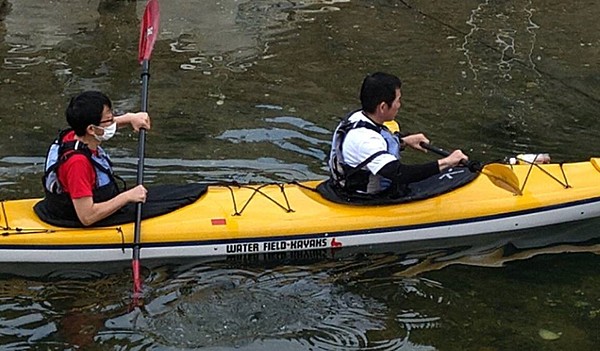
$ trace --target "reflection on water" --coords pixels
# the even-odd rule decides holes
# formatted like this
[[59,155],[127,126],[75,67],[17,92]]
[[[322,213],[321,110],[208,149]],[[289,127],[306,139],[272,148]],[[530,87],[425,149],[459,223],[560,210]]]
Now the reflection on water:
[[[465,35],[461,48],[466,59],[466,63],[474,80],[479,80],[479,76],[483,75],[482,79],[485,80],[485,71],[489,71],[493,74],[499,74],[501,78],[508,80],[512,79],[511,71],[515,65],[524,65],[531,69],[532,73],[536,73],[536,65],[534,61],[542,59],[539,55],[535,58],[533,52],[537,50],[535,30],[539,29],[539,25],[534,22],[533,17],[536,11],[531,1],[526,1],[522,4],[518,2],[508,2],[503,4],[505,8],[496,5],[491,7],[489,0],[485,0],[474,9],[466,22],[470,28],[469,32]],[[488,62],[474,62],[484,59],[477,54],[477,50],[470,49],[482,44],[498,51],[500,55],[496,64],[497,72],[494,73],[493,69]],[[490,43],[490,35],[495,35],[494,46]],[[463,72],[463,77],[468,78],[468,72]],[[529,82],[530,87],[537,83]]]
[[[591,332],[600,313],[597,268],[600,255],[596,220],[575,227],[559,226],[554,237],[544,238],[537,233],[497,236],[497,246],[482,248],[467,245],[424,249],[419,253],[408,247],[403,251],[348,255],[333,260],[320,252],[295,258],[255,256],[173,262],[148,262],[144,272],[144,305],[140,308],[131,309],[131,285],[128,265],[114,263],[104,267],[23,265],[21,272],[28,272],[29,278],[4,273],[0,282],[0,344],[11,349],[26,349],[32,345],[58,348],[89,347],[94,345],[101,349],[225,350],[234,348],[244,350],[340,350],[421,350],[464,349],[466,344],[478,348],[495,345],[506,336],[505,320],[510,319],[511,343],[543,349],[548,341],[538,335],[541,329],[560,334],[560,350],[586,350],[599,340]],[[552,259],[562,252],[589,252],[595,248],[595,254],[566,255],[567,259]],[[547,280],[559,282],[561,287],[548,291]],[[465,264],[478,266],[469,269]]]
[[551,228],[529,230],[525,232],[520,231],[495,235],[485,235],[472,237],[457,244],[456,240],[443,240],[426,244],[419,244],[412,247],[403,247],[409,253],[404,256],[403,261],[406,265],[406,269],[401,270],[397,274],[404,277],[417,276],[429,271],[439,270],[454,265],[468,265],[484,267],[502,267],[511,262],[529,259],[538,255],[561,253],[573,253],[584,252],[600,254],[600,232],[597,230],[600,220],[596,219],[579,223],[569,223],[556,225]]
[[[465,8],[458,9],[451,5],[435,4],[417,0],[409,2],[408,7],[431,22],[438,24],[448,34],[445,38],[459,54],[444,60],[444,68],[453,67],[451,76],[455,83],[450,85],[449,94],[454,94],[460,103],[447,112],[447,117],[442,114],[438,115],[442,123],[450,123],[447,119],[460,118],[461,122],[454,131],[459,134],[459,128],[465,128],[465,120],[469,121],[470,139],[477,138],[476,134],[483,135],[485,140],[497,142],[500,138],[511,142],[502,150],[506,153],[519,153],[523,150],[547,150],[558,155],[562,159],[566,154],[561,141],[552,141],[553,137],[543,134],[550,130],[560,134],[573,132],[585,139],[593,138],[594,132],[587,128],[581,128],[581,120],[574,116],[588,115],[599,106],[600,96],[591,83],[585,89],[567,76],[575,74],[584,80],[595,80],[593,72],[588,69],[590,56],[597,53],[586,44],[593,40],[587,34],[589,25],[587,12],[598,14],[599,9],[580,3],[573,3],[566,8],[546,2],[533,2],[529,0],[505,2],[480,0]],[[564,12],[573,12],[578,20],[565,24],[553,16]],[[567,62],[572,62],[572,66],[565,70],[558,67]],[[472,117],[453,117],[453,111]],[[477,103],[470,104],[473,96],[477,96]],[[442,49],[442,55],[446,56],[450,52]],[[556,94],[548,95],[549,91],[561,91]],[[564,40],[568,36],[573,40]]]
[[125,288],[117,277],[109,277],[89,271],[79,271],[73,274],[66,270],[51,273],[39,280],[24,280],[8,277],[0,281],[0,311],[3,315],[0,319],[0,345],[7,350],[22,350],[41,345],[54,349],[66,349],[78,345],[82,347],[91,344],[96,334],[102,327],[106,312],[122,310],[119,296],[123,294]]
[[[297,117],[285,116],[266,119],[265,122],[283,125],[289,125],[301,130],[297,131],[288,129],[276,128],[263,128],[251,130],[246,129],[236,130],[229,130],[216,138],[223,139],[235,143],[246,143],[267,142],[272,143],[285,150],[291,151],[297,154],[303,154],[314,158],[320,161],[324,161],[327,156],[325,152],[330,143],[330,132],[308,121],[305,121]],[[309,133],[316,133],[321,135],[321,138],[310,137]],[[302,145],[301,142],[308,145]]]
[[[198,348],[217,349],[271,349],[302,350],[311,349],[332,350],[342,348],[349,350],[393,350],[409,346],[417,350],[431,350],[430,346],[420,346],[409,340],[411,331],[438,328],[441,317],[408,308],[412,301],[420,301],[426,305],[443,306],[450,303],[438,294],[444,289],[439,283],[426,279],[397,279],[379,282],[372,278],[357,280],[354,287],[345,288],[347,276],[358,266],[355,262],[316,262],[310,266],[294,265],[277,265],[270,269],[252,269],[237,267],[234,263],[188,266],[184,270],[168,271],[166,266],[155,270],[144,308],[115,316],[105,321],[105,328],[96,337],[96,342],[102,344],[127,343],[141,347],[150,346],[171,349],[194,349]],[[389,327],[404,331],[384,340],[370,335],[382,333]],[[392,290],[392,294],[368,296],[362,292],[368,285],[381,291]],[[389,310],[388,303],[401,298],[407,305],[400,311]],[[373,261],[371,269],[374,273],[381,266]]]
[[[527,97],[534,91],[540,88],[540,75],[536,64],[541,58],[540,47],[536,40],[536,31],[540,26],[534,22],[537,10],[531,1],[509,2],[491,5],[489,0],[485,0],[472,10],[466,22],[470,29],[464,37],[461,49],[466,60],[461,62],[468,66],[462,72],[463,78],[474,81],[473,87],[479,90],[490,99],[502,99],[501,103],[506,111],[501,120],[494,123],[494,128],[502,128],[513,140],[516,148],[526,148],[532,140],[527,135],[532,133],[536,127],[528,124],[530,114],[538,108],[538,102]],[[484,56],[480,54],[482,49],[495,51],[498,55]],[[522,87],[516,87],[511,82],[514,77]]]
[[[381,322],[377,319],[381,306],[353,294],[345,293],[333,284],[325,282],[327,273],[309,268],[283,266],[274,271],[253,271],[229,269],[220,272],[212,270],[204,273],[189,271],[185,275],[193,274],[191,281],[179,281],[176,301],[162,301],[161,306],[156,306],[151,302],[148,308],[159,309],[150,321],[148,329],[163,344],[178,347],[225,346],[243,347],[255,342],[270,344],[268,340],[281,339],[304,348],[311,344],[340,341],[349,347],[362,347],[361,342],[365,340],[364,330],[377,328]],[[362,311],[366,307],[371,311]]]
[[[256,60],[264,60],[276,56],[269,49],[273,42],[292,39],[298,35],[294,32],[306,22],[313,22],[315,14],[341,10],[334,4],[348,2],[350,0],[321,0],[299,1],[261,0],[244,1],[230,0],[215,2],[201,2],[190,0],[161,3],[161,17],[169,19],[161,24],[160,38],[169,40],[170,51],[184,57],[187,62],[179,64],[182,70],[199,71],[206,75],[211,75],[215,71],[223,70],[235,73],[244,72],[255,64]],[[181,14],[192,12],[199,13],[199,16],[188,17]],[[143,10],[140,6],[137,11],[140,16]]]

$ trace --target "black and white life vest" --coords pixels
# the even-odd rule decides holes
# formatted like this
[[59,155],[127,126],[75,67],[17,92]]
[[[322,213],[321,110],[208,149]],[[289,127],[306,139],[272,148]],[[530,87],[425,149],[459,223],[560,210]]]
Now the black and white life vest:
[[[384,190],[390,187],[392,180],[376,175],[374,175],[365,167],[377,157],[383,154],[388,153],[393,155],[400,161],[401,142],[398,135],[393,133],[386,126],[373,124],[363,120],[351,122],[349,119],[356,111],[346,117],[335,130],[332,145],[329,163],[330,175],[335,186],[349,194],[358,193],[364,194],[370,181],[379,181],[379,188]],[[387,146],[387,150],[381,150],[371,155],[361,163],[355,167],[350,166],[343,160],[343,143],[346,136],[349,131],[357,128],[366,128],[374,131],[380,134],[386,142]]]
[[69,194],[65,193],[58,179],[58,168],[67,160],[78,153],[86,156],[93,166],[96,174],[96,182],[93,192],[93,196],[94,202],[104,202],[116,196],[120,191],[116,181],[116,177],[113,172],[111,159],[102,148],[98,147],[97,154],[92,153],[87,145],[78,140],[64,141],[65,136],[72,130],[68,129],[60,132],[59,135],[50,146],[46,155],[45,168],[45,172],[42,181],[46,198],[36,204],[34,209],[40,218],[50,217],[58,219],[75,220],[78,218]]

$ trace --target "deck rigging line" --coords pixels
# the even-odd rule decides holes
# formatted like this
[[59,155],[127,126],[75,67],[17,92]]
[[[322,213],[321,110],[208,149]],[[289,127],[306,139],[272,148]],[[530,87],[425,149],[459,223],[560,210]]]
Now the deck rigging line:
[[3,200],[0,204],[1,204],[2,212],[2,217],[4,218],[5,226],[1,228],[4,230],[7,230],[9,228],[8,221],[6,213],[6,210],[4,205],[4,201]]
[[1,205],[2,217],[4,219],[4,223],[1,229],[2,231],[0,234],[0,236],[18,235],[29,234],[52,233],[56,232],[51,229],[30,229],[22,228],[16,227],[18,228],[13,228],[9,225],[5,205],[5,201],[1,201],[0,204]]
[[568,181],[564,168],[563,169],[564,162],[558,163],[564,181],[562,181],[542,167],[537,163],[535,163],[535,159],[533,162],[519,158],[518,157],[518,161],[529,164],[530,166],[523,182],[523,184],[520,190],[523,192],[528,181],[530,175],[534,167],[538,169],[555,181],[560,184],[563,188],[567,189],[568,188],[572,188]]
[[[14,228],[10,227],[2,227],[1,230],[0,236],[18,235],[35,234],[50,234],[58,232],[54,229],[36,228],[24,228],[18,227]],[[61,232],[76,231],[80,231],[84,228],[86,231],[101,230],[106,230],[112,228],[102,227],[96,227],[74,228],[64,228],[62,227],[58,229]],[[120,235],[124,241],[124,235],[123,231],[121,227],[115,227],[111,229],[114,229]]]
[[[233,216],[241,216],[243,212],[254,198],[256,194],[260,194],[283,210],[288,213],[296,211],[290,207],[289,201],[285,192],[285,187],[286,183],[269,183],[263,184],[259,186],[243,185],[239,183],[234,181],[235,182],[223,182],[215,184],[217,186],[226,187],[230,192],[234,209],[234,213]],[[239,212],[236,199],[233,187],[240,189],[248,189],[253,190],[252,194],[245,202]],[[262,191],[263,187],[264,188],[268,186],[275,186],[279,187],[283,197],[285,203],[283,204],[279,202],[275,199]]]
[[2,236],[18,235],[35,234],[46,234],[55,233],[55,230],[49,229],[34,229],[18,228],[20,227],[14,228],[8,227],[4,228],[3,226],[2,230],[4,230],[0,234]]

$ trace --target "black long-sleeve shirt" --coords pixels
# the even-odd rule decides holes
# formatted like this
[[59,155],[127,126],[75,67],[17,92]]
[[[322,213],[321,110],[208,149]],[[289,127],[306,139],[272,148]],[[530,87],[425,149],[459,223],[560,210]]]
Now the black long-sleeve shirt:
[[423,180],[429,177],[440,173],[438,162],[436,161],[423,164],[413,165],[406,165],[397,160],[388,163],[382,168],[381,168],[377,174],[399,184],[407,184]]

